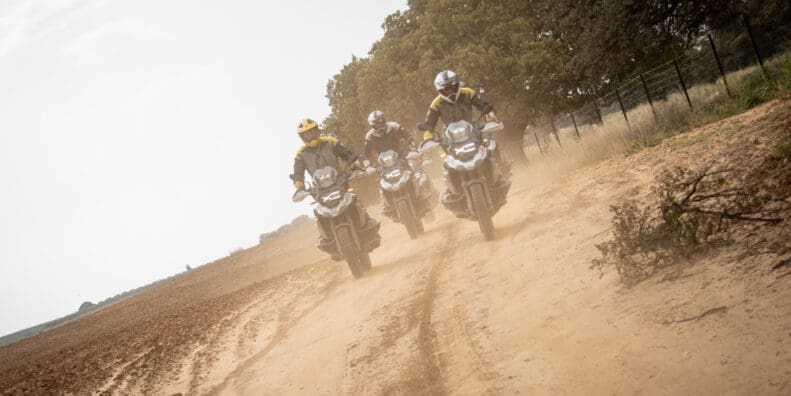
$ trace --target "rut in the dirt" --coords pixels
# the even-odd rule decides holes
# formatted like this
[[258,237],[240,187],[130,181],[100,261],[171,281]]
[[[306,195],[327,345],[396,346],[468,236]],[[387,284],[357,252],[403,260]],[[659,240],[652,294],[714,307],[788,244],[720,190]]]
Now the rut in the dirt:
[[385,385],[382,390],[385,394],[392,393],[409,393],[446,394],[442,371],[443,363],[438,350],[437,339],[438,334],[432,325],[432,318],[438,293],[438,279],[440,275],[448,266],[452,260],[457,238],[457,228],[453,225],[448,225],[443,232],[443,247],[430,258],[430,269],[423,289],[411,303],[403,308],[410,324],[402,329],[398,337],[404,336],[417,326],[417,333],[415,341],[417,347],[416,356],[411,357],[410,362],[402,368],[402,372],[398,377],[402,380],[397,383]]
[[[331,272],[331,277],[320,289],[317,293],[301,293],[295,296],[281,309],[277,319],[278,324],[275,333],[263,348],[251,356],[245,359],[230,372],[221,383],[213,387],[207,394],[216,395],[221,394],[231,381],[238,378],[239,374],[244,372],[267,355],[281,341],[287,336],[288,331],[296,325],[306,316],[322,304],[325,299],[337,286],[341,279],[340,271],[336,270]],[[313,298],[313,303],[299,312],[295,312],[296,308],[307,297]]]

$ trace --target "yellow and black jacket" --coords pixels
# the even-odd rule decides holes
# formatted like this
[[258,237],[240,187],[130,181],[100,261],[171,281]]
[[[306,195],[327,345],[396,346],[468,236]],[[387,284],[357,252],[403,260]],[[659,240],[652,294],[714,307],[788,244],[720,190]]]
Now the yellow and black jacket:
[[339,158],[349,163],[356,161],[358,157],[355,153],[343,146],[334,137],[321,136],[317,147],[311,147],[304,145],[296,152],[293,168],[293,173],[289,176],[293,181],[296,188],[302,188],[304,185],[304,176],[306,170],[311,177],[316,170],[326,166],[330,166],[341,172],[340,165],[338,161]]
[[455,103],[450,102],[438,95],[432,102],[427,113],[425,122],[418,125],[418,127],[421,131],[429,131],[433,132],[440,117],[445,125],[462,120],[473,122],[472,106],[482,113],[488,113],[492,111],[493,107],[482,99],[476,91],[467,87],[460,87],[459,94]]

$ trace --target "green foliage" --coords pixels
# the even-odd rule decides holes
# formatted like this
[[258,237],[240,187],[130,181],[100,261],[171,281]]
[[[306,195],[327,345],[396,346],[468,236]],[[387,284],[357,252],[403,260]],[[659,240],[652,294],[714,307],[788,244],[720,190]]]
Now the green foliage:
[[791,59],[788,59],[778,67],[777,66],[776,77],[775,75],[777,85],[780,90],[788,91],[791,90]]
[[[356,149],[367,127],[364,117],[375,108],[385,111],[389,118],[411,129],[424,119],[428,106],[436,95],[432,81],[438,71],[452,68],[468,86],[486,88],[486,100],[495,104],[498,116],[521,131],[521,126],[540,112],[559,107],[567,95],[579,85],[559,71],[564,68],[566,50],[561,43],[542,35],[540,24],[535,15],[533,2],[513,1],[494,2],[480,1],[443,0],[439,1],[412,1],[408,10],[390,15],[383,24],[385,35],[374,45],[366,59],[353,59],[328,84],[327,96],[333,113],[323,122],[327,130],[338,135]],[[525,90],[525,81],[530,81],[530,91]]]
[[749,109],[766,101],[771,91],[771,81],[766,78],[761,72],[755,72],[746,76],[743,80],[738,95],[743,109]]
[[757,68],[738,78],[735,85],[734,98],[722,101],[715,106],[714,111],[722,118],[737,114],[763,103],[775,97],[788,93],[791,88],[791,59],[787,59],[767,64],[764,70]]
[[759,34],[771,28],[788,15],[787,1],[727,0],[680,1],[560,0],[411,0],[407,9],[387,16],[383,24],[384,34],[365,58],[353,58],[327,83],[327,94],[332,112],[324,121],[325,131],[336,135],[352,148],[359,151],[367,125],[365,116],[374,109],[384,110],[389,118],[411,129],[424,118],[429,104],[436,95],[432,82],[437,72],[444,69],[455,70],[469,87],[486,88],[485,96],[514,136],[521,135],[523,126],[541,116],[567,110],[611,89],[611,85],[677,55],[694,44],[700,33],[714,26],[724,39],[733,31],[743,33],[744,27],[738,23],[741,12],[750,15],[755,31]]

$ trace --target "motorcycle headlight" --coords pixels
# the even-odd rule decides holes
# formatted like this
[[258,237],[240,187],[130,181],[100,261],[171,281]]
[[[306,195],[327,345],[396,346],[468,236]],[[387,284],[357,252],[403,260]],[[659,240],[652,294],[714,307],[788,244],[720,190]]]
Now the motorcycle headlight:
[[321,189],[326,188],[331,186],[335,183],[337,176],[337,170],[331,167],[326,167],[319,169],[314,173],[313,178],[317,186]]
[[474,133],[472,124],[468,122],[462,120],[449,124],[446,130],[446,137],[450,142],[452,144],[457,144],[462,143],[468,141],[472,139]]
[[385,181],[386,180],[390,182],[396,181],[400,179],[402,175],[402,171],[400,168],[396,168],[384,174]]
[[320,196],[320,201],[323,205],[327,206],[331,206],[335,204],[340,200],[343,195],[341,191],[336,189],[329,192],[325,194]]
[[389,150],[384,152],[379,155],[378,161],[381,167],[384,168],[392,167],[396,163],[398,156],[396,152],[392,150]]
[[465,158],[470,156],[477,152],[478,146],[476,142],[472,141],[456,147],[452,149],[455,157],[461,158]]

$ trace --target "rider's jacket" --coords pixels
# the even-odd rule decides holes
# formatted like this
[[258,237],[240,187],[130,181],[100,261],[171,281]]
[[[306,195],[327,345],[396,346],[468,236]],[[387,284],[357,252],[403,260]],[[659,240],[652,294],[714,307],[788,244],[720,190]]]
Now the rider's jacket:
[[402,156],[406,154],[413,143],[410,134],[399,124],[395,122],[387,122],[385,133],[381,136],[377,136],[375,129],[370,129],[366,134],[364,140],[364,154],[372,161],[376,161],[379,154],[388,150],[392,150]]
[[315,148],[304,145],[296,152],[294,163],[293,172],[290,176],[297,188],[301,188],[304,183],[304,174],[306,170],[311,177],[316,170],[326,166],[331,166],[340,172],[339,158],[348,163],[356,161],[358,156],[350,150],[343,146],[334,137],[321,136],[318,144]]
[[441,118],[445,125],[462,120],[473,122],[472,106],[482,112],[490,112],[492,109],[491,105],[484,101],[476,91],[467,87],[460,87],[459,94],[455,103],[450,102],[438,95],[432,102],[427,113],[424,123],[419,124],[418,127],[421,131],[434,131],[438,120]]

